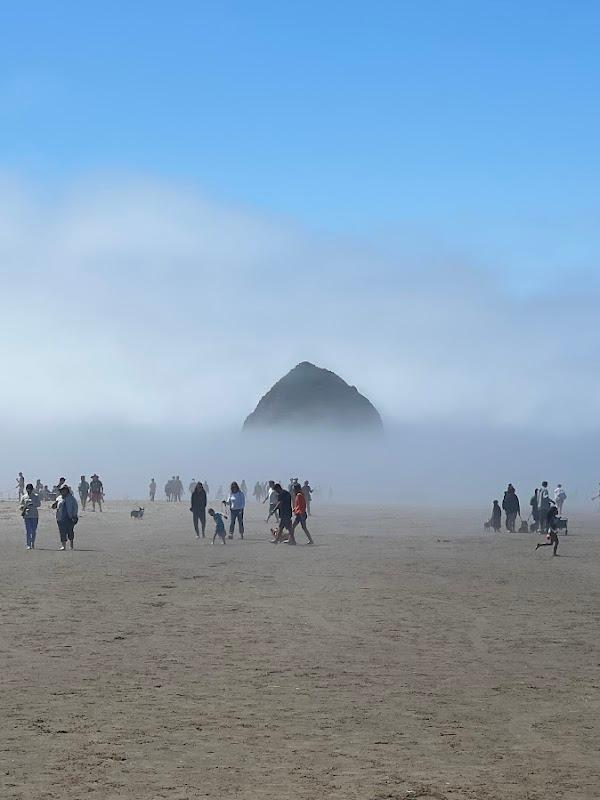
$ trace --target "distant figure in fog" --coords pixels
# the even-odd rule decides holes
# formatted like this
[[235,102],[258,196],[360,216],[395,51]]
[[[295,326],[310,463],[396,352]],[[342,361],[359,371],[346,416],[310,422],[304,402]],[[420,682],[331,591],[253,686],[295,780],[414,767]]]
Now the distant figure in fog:
[[80,482],[78,488],[82,510],[85,511],[87,500],[88,500],[90,485],[87,481],[84,474],[80,478]]
[[539,527],[539,512],[538,489],[536,488],[533,495],[530,500],[531,512],[533,523],[533,530],[537,531]]
[[241,490],[245,497],[247,496],[247,488],[245,480],[242,480],[241,485]]
[[96,505],[98,505],[99,511],[102,512],[102,505],[104,498],[104,491],[102,482],[97,474],[91,476],[89,491],[92,510],[94,513],[96,509]]
[[157,486],[156,482],[154,478],[152,478],[149,485],[149,498],[151,502],[155,502],[155,497]]
[[210,493],[209,485],[207,481],[205,480],[203,483],[203,484],[207,497],[209,497]]
[[229,539],[233,539],[236,519],[237,521],[240,538],[244,538],[244,519],[245,495],[235,480],[231,485],[230,490],[230,495],[227,501],[230,511]]
[[43,485],[41,479],[36,479],[35,491],[38,495],[39,494],[43,491]]
[[38,510],[41,504],[41,500],[38,494],[34,492],[34,488],[32,484],[28,483],[25,488],[25,492],[20,501],[20,510],[24,521],[26,533],[26,550],[35,549],[35,543],[39,517]]
[[23,473],[19,471],[16,481],[16,487],[18,491],[18,500],[20,501],[24,495],[25,489],[25,479]]
[[513,485],[509,484],[503,498],[502,507],[504,509],[506,516],[506,527],[507,531],[515,533],[516,516],[520,514],[520,504]]
[[501,519],[502,511],[499,504],[498,500],[494,500],[493,503],[492,512],[490,522],[492,528],[495,532],[499,532],[501,528]]
[[566,493],[564,489],[561,484],[557,484],[557,486],[554,491],[554,501],[557,507],[558,511],[558,516],[561,516],[564,503],[567,497]]
[[201,482],[197,482],[191,495],[191,503],[190,510],[193,515],[193,523],[196,535],[199,539],[200,534],[198,522],[200,522],[202,538],[205,538],[206,516],[207,495]]
[[223,497],[223,488],[221,484],[218,488],[217,493],[217,499],[222,499]]
[[195,479],[194,480],[193,478],[188,487],[190,495],[194,492],[195,486],[196,488],[197,483]]
[[260,503],[262,498],[262,488],[261,483],[257,481],[254,486],[253,495],[257,503]]
[[313,491],[309,484],[308,480],[305,480],[302,489],[306,503],[306,509],[307,516],[311,516],[311,504]]

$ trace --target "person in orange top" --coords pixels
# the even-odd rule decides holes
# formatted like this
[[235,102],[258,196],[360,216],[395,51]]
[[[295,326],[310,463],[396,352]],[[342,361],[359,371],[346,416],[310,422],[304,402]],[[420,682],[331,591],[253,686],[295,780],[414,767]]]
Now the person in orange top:
[[293,488],[295,494],[294,501],[294,514],[295,516],[290,537],[292,541],[290,543],[295,543],[294,533],[298,525],[300,525],[306,536],[309,544],[313,545],[313,540],[309,531],[306,525],[307,513],[307,508],[306,499],[301,487],[300,484],[296,483]]

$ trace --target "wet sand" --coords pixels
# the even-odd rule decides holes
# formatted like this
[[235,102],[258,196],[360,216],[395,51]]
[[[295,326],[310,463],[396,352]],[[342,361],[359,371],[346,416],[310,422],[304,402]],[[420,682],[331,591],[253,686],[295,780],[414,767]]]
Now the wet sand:
[[109,503],[104,514],[82,514],[75,552],[58,553],[58,535],[50,510],[44,509],[35,552],[25,551],[21,521],[11,503],[0,503],[1,673],[0,798],[26,800],[237,798],[361,799],[580,800],[600,797],[600,515],[572,516],[570,536],[561,538],[560,558],[552,558],[550,547],[533,553],[536,535],[484,535],[480,523],[485,513],[453,513],[443,525],[433,511],[386,508],[316,508],[312,526],[317,546],[286,547],[269,545],[261,508],[249,506],[246,540],[214,546],[195,539],[187,505],[147,504],[143,521],[128,518],[134,503]]

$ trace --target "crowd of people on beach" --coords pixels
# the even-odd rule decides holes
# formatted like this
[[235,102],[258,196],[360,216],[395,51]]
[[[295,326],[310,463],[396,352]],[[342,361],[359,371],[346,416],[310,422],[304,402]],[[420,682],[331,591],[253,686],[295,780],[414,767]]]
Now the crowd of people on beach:
[[558,545],[558,530],[562,528],[567,531],[567,521],[562,518],[563,507],[567,497],[564,487],[558,483],[551,497],[547,481],[542,481],[541,486],[536,488],[529,502],[530,510],[526,518],[522,514],[520,501],[513,484],[509,483],[503,497],[502,506],[497,499],[493,501],[492,512],[486,527],[497,533],[502,529],[502,510],[505,515],[505,527],[507,532],[516,533],[517,516],[521,521],[519,533],[537,533],[545,535],[547,540],[537,544],[535,549],[546,546],[553,546],[553,555],[557,555]]
[[[104,485],[95,472],[88,482],[85,475],[81,475],[77,489],[79,504],[65,478],[61,477],[51,490],[39,478],[35,484],[26,483],[23,473],[19,472],[16,485],[21,515],[24,519],[27,550],[35,549],[40,507],[43,501],[49,501],[55,511],[60,540],[60,550],[74,549],[75,529],[79,519],[79,510],[98,510],[102,512],[104,497]],[[302,529],[309,544],[314,544],[306,519],[311,515],[312,495],[320,493],[311,487],[307,479],[302,484],[298,478],[291,478],[286,489],[277,481],[256,482],[252,495],[258,504],[268,503],[267,524],[273,518],[277,527],[271,528],[271,543],[296,545],[295,533],[298,527]],[[221,485],[216,496],[219,501],[217,509],[208,506],[209,484],[194,480],[189,483],[190,503],[194,530],[197,538],[206,538],[207,514],[215,523],[213,545],[219,538],[225,545],[227,536],[224,520],[229,522],[229,539],[233,539],[237,528],[240,539],[244,538],[244,513],[247,501],[247,486],[245,481],[231,483],[229,491],[225,497]],[[173,476],[165,485],[166,502],[181,502],[184,492],[184,486],[179,476]],[[149,499],[155,501],[157,487],[156,480],[152,478],[149,485]]]
[[[39,520],[39,510],[43,501],[50,501],[55,512],[60,541],[60,550],[67,550],[67,542],[70,549],[74,549],[75,528],[79,519],[79,504],[65,478],[61,476],[51,491],[39,478],[34,485],[26,482],[22,472],[18,472],[17,483],[20,513],[24,521],[26,537],[26,549],[31,550],[35,549],[35,545]],[[77,489],[82,509],[84,512],[89,501],[92,505],[91,511],[95,512],[97,506],[101,513],[104,496],[104,487],[98,475],[94,473],[88,482],[85,475],[81,475]]]

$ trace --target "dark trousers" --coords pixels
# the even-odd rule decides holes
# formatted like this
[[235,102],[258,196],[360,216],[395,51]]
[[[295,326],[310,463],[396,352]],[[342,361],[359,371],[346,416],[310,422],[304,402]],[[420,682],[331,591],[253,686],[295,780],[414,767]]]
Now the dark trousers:
[[58,522],[58,525],[61,543],[65,544],[68,538],[69,542],[74,540],[74,525],[72,520],[65,520],[67,521]]
[[193,510],[193,522],[195,531],[197,536],[199,535],[199,527],[198,522],[200,522],[201,527],[202,537],[206,536],[205,535],[206,517],[206,513],[205,509]]
[[229,532],[230,536],[234,536],[233,535],[235,527],[236,518],[238,522],[239,532],[241,537],[243,538],[244,530],[244,523],[243,519],[244,515],[244,509],[238,509],[234,510],[232,509],[230,513],[230,523]]

